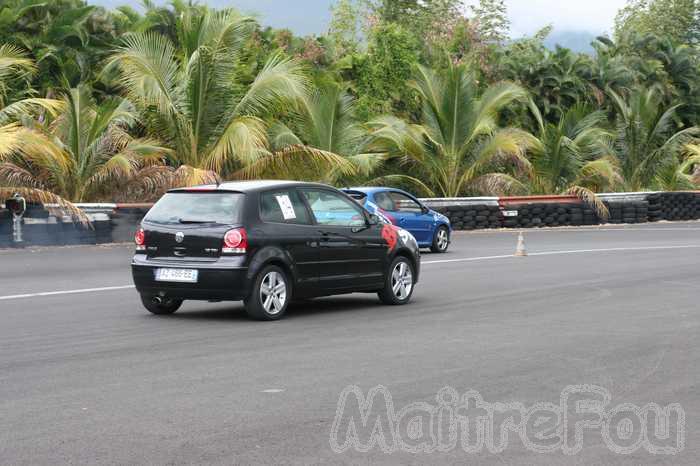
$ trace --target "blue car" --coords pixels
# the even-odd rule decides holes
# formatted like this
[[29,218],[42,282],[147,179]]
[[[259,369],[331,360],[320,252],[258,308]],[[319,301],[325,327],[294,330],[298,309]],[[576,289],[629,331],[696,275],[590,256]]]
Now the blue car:
[[432,252],[441,253],[446,252],[449,246],[452,231],[449,219],[445,216],[426,207],[412,195],[399,189],[380,187],[355,187],[342,190],[362,205],[370,212],[375,214],[387,223],[391,223],[408,231],[414,236],[421,248],[430,248]]

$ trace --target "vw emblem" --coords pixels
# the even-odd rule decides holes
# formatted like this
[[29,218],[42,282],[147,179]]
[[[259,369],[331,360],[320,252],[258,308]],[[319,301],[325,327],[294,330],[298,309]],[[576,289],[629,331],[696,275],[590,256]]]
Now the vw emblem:
[[185,236],[183,232],[177,232],[175,236],[175,239],[177,243],[182,243],[184,239]]

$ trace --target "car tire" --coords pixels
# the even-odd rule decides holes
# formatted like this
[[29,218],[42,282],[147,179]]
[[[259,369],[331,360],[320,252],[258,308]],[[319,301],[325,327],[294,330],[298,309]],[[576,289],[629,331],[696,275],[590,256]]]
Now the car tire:
[[254,281],[250,295],[244,301],[245,307],[248,314],[252,319],[267,321],[277,320],[283,317],[292,298],[291,287],[290,281],[284,270],[277,266],[270,265],[263,268],[257,275]]
[[180,299],[168,298],[159,298],[163,300],[160,303],[154,302],[155,296],[141,294],[141,300],[144,307],[153,314],[160,315],[166,315],[175,313],[181,306],[184,301]]
[[431,252],[436,253],[443,253],[447,252],[450,242],[450,238],[449,231],[447,227],[443,225],[439,227],[436,231],[434,235],[433,242],[431,246]]
[[[414,281],[415,273],[414,267],[409,259],[403,256],[397,256],[389,266],[384,288],[378,292],[379,299],[385,304],[390,305],[403,305],[409,302],[413,292],[415,283]],[[402,284],[398,285],[398,280],[402,280]]]

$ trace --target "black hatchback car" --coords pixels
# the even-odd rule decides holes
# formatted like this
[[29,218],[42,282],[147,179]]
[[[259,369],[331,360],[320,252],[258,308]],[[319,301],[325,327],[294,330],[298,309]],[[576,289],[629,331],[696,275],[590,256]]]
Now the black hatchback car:
[[382,302],[396,305],[408,303],[419,277],[420,253],[412,234],[395,226],[384,224],[342,192],[322,184],[279,181],[252,181],[227,183],[171,190],[160,199],[147,214],[135,236],[136,250],[132,263],[133,280],[146,309],[155,314],[175,313],[184,300],[231,301],[243,300],[250,317],[263,320],[276,320],[284,315],[291,300],[357,292],[377,292]]

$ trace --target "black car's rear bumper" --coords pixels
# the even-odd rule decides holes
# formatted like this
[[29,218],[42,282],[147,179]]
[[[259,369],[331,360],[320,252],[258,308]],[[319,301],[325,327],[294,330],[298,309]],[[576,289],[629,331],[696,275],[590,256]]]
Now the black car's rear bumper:
[[[150,295],[158,295],[187,300],[242,300],[248,295],[250,287],[250,281],[247,277],[248,268],[240,265],[240,261],[233,260],[229,261],[223,259],[215,262],[206,262],[166,261],[150,259],[146,256],[137,254],[132,261],[132,274],[135,286],[139,293]],[[171,268],[194,269],[198,270],[198,278],[197,283],[185,283],[157,281],[155,277],[157,268]]]

